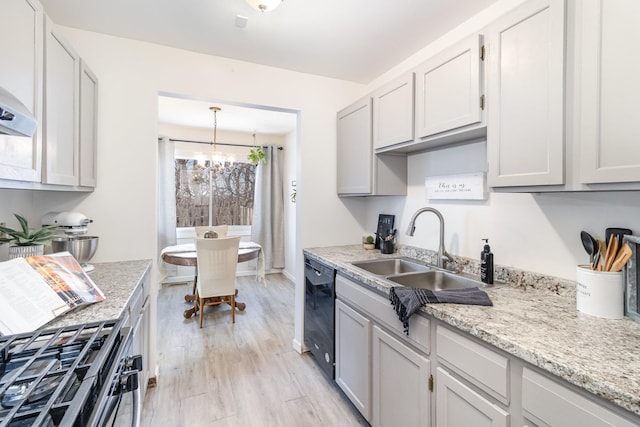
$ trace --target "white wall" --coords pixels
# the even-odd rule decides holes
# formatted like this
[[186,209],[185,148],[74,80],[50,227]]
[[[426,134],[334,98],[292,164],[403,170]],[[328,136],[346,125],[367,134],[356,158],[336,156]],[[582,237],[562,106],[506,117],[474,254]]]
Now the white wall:
[[[44,212],[55,210],[72,210],[82,212],[94,220],[90,231],[101,238],[94,262],[134,259],[156,259],[156,177],[159,94],[178,94],[196,99],[274,107],[299,113],[299,124],[296,139],[296,177],[298,193],[311,195],[307,199],[299,196],[296,208],[295,258],[296,296],[294,347],[301,348],[303,299],[301,251],[303,247],[346,242],[343,237],[359,223],[335,195],[335,113],[361,94],[362,85],[237,61],[63,27],[62,32],[99,78],[98,131],[98,186],[93,193],[80,195],[56,192],[21,192],[14,196],[1,191],[0,218],[19,208],[26,215],[38,220]],[[319,227],[329,213],[333,227]],[[8,208],[3,201],[10,199],[12,206]]]

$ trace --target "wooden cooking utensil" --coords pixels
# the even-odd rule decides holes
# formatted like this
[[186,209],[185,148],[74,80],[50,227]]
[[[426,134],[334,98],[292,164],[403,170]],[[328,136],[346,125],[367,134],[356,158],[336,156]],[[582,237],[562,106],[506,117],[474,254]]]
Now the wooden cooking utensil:
[[632,255],[632,251],[630,247],[627,243],[624,243],[618,253],[611,267],[610,271],[614,272],[618,272],[622,270]]
[[617,237],[614,235],[612,235],[608,244],[605,256],[604,263],[603,271],[609,271],[614,261],[617,250]]
[[599,256],[599,261],[596,266],[596,270],[601,271],[602,271],[603,266],[605,258],[607,246],[606,248],[606,242],[602,240],[598,240],[599,249],[599,253],[600,257]]

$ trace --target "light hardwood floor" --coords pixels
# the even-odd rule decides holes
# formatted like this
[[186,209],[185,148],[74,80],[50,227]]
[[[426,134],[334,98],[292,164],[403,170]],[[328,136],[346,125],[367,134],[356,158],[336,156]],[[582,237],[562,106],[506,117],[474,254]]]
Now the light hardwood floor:
[[169,426],[262,427],[368,426],[335,385],[324,376],[308,352],[300,356],[292,347],[294,324],[294,285],[281,274],[267,275],[267,286],[258,285],[253,277],[238,277],[239,301],[248,303],[245,312],[236,311],[236,325],[231,324],[230,308],[226,306],[206,307],[203,329],[199,328],[197,315],[188,320],[183,318],[183,311],[189,307],[182,297],[191,290],[191,284],[167,286],[160,290],[158,301],[158,385],[148,390],[142,413],[142,425],[157,427]]

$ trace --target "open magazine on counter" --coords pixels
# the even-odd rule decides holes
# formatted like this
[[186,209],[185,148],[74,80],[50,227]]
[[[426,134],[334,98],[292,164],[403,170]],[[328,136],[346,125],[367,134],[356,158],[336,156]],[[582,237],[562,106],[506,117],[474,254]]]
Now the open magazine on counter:
[[104,295],[69,252],[61,252],[53,254],[14,259],[0,263],[0,334],[7,335],[28,332],[35,330],[61,315],[83,305],[99,302],[105,299]]

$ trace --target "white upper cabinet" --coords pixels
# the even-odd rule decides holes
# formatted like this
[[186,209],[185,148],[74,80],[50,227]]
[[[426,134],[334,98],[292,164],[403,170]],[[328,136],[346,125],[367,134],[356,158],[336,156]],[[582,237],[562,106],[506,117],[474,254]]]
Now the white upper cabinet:
[[378,149],[413,140],[414,134],[414,73],[409,73],[395,80],[376,91],[373,95],[373,143],[374,149]]
[[0,86],[15,96],[39,122],[34,138],[0,135],[0,188],[47,189],[79,191],[90,191],[96,186],[98,81],[96,77],[62,35],[53,22],[45,14],[38,0],[4,0],[0,5],[0,26],[10,38],[11,48],[4,51],[0,59]]
[[577,2],[577,22],[580,29],[579,44],[580,61],[577,67],[580,97],[577,136],[580,142],[580,182],[586,184],[640,181],[640,121],[638,117],[638,100],[640,96],[640,57],[634,52],[640,39],[640,26],[637,21],[640,16],[640,2],[636,0],[619,0],[613,1],[592,0]]
[[530,0],[497,20],[488,27],[488,83],[487,104],[488,112],[487,145],[489,166],[488,177],[489,185],[494,187],[513,186],[555,185],[564,184],[564,89],[565,53],[565,0]]
[[394,195],[406,195],[407,175],[407,162],[406,155],[390,154],[374,154],[372,143],[372,99],[367,96],[337,113],[337,193],[341,196]]
[[80,138],[79,142],[80,146],[80,186],[95,187],[97,180],[97,116],[98,82],[97,78],[87,66],[85,62],[81,60],[80,77],[80,96],[79,123],[80,127],[79,132]]
[[45,116],[44,157],[43,183],[75,186],[79,184],[79,137],[78,133],[79,101],[79,57],[68,43],[63,38],[51,21],[47,18],[45,28]]
[[482,98],[483,84],[482,61],[481,57],[483,39],[481,35],[473,35],[431,58],[416,69],[416,109],[415,132],[417,138],[426,138],[443,132],[458,130],[465,127],[480,124],[484,125],[483,102]]
[[0,58],[0,86],[15,96],[38,121],[38,128],[32,138],[14,136],[0,135],[0,179],[36,182],[40,182],[41,176],[42,106],[43,10],[38,2],[29,0],[3,0],[0,9],[0,27],[4,36],[4,44]]
[[371,133],[371,98],[367,96],[337,113],[337,194],[370,194],[372,190],[372,177],[373,157]]

